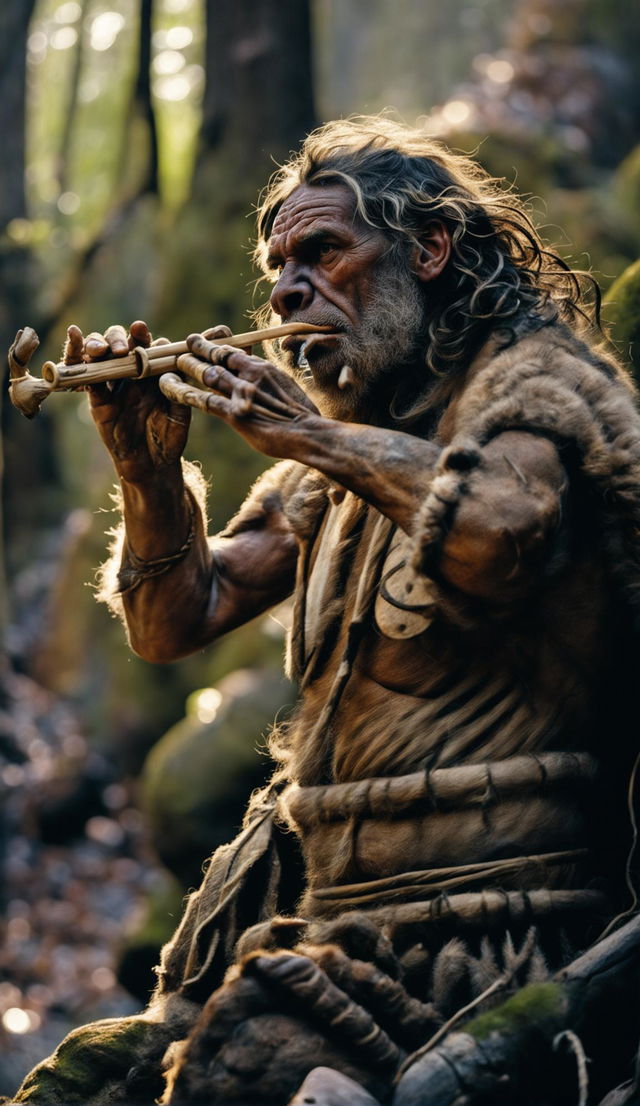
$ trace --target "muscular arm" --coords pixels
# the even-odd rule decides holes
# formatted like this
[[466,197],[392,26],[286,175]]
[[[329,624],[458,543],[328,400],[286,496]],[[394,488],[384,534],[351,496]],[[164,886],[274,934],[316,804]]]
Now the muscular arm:
[[[271,456],[288,458],[320,472],[366,500],[419,541],[422,506],[430,491],[441,450],[434,444],[405,433],[323,418],[290,379],[260,359],[236,351],[228,359],[228,368],[207,370],[218,393],[209,392],[205,408],[220,416],[256,448]],[[260,503],[250,499],[234,528],[209,544],[200,526],[187,556],[164,575],[146,581],[123,599],[133,648],[149,661],[170,661],[199,648],[280,601],[293,589],[297,545],[277,496],[267,495]],[[486,445],[479,465],[466,479],[467,488],[456,509],[443,544],[438,568],[444,580],[467,594],[501,604],[524,594],[543,570],[552,549],[561,514],[565,474],[554,445],[543,438],[522,432],[507,432]],[[188,515],[180,481],[164,469],[162,491],[154,482],[123,491],[129,548],[141,559],[155,558],[170,550],[167,534],[186,534]],[[180,548],[174,536],[172,549]]]
[[[199,508],[195,507],[195,537],[186,557],[175,564],[167,573],[148,579],[121,597],[132,648],[146,660],[163,664],[195,651],[228,631],[252,619],[286,597],[293,588],[298,547],[286,518],[275,475],[270,472],[261,480],[227,531],[211,539],[206,538]],[[131,486],[122,481],[126,533],[127,537],[123,561],[126,567],[128,547],[140,558],[154,559],[177,545],[176,534],[187,534],[189,507],[181,475],[168,490],[165,479],[159,488]]]
[[[559,525],[566,478],[556,447],[547,439],[530,433],[511,431],[497,436],[484,449],[479,467],[468,477],[468,490],[459,503],[441,552],[440,571],[445,580],[469,595],[505,603],[523,592],[544,564]],[[300,445],[307,462],[371,503],[411,535],[417,537],[421,506],[430,489],[440,451],[438,446],[403,433],[358,425],[335,423],[322,419],[319,427]]]
[[[285,465],[276,476],[269,474],[257,485],[228,532],[208,542],[200,511],[191,493],[186,492],[180,458],[186,443],[190,411],[165,399],[154,380],[130,383],[113,391],[103,384],[90,389],[91,409],[100,434],[111,455],[120,481],[124,519],[124,543],[102,573],[102,598],[125,616],[133,649],[148,661],[165,662],[184,656],[278,602],[292,590],[298,546],[284,515],[281,491],[295,466]],[[70,326],[64,355],[67,363],[98,360],[111,356],[124,356],[133,346],[149,346],[152,337],[145,322],[132,323],[129,334],[120,326],[110,327],[103,336],[94,331],[85,338],[77,326]],[[225,326],[208,330],[209,337],[224,338],[231,332]]]
[[[274,366],[243,353],[230,351],[225,366],[205,370],[205,382],[215,389],[205,402],[206,409],[222,418],[256,448],[272,456],[289,457],[319,471],[372,504],[420,542],[421,508],[430,492],[440,454],[439,446],[402,432],[327,419],[309,408],[307,398]],[[550,441],[531,433],[511,431],[499,435],[484,448],[479,464],[465,476],[466,490],[450,520],[438,568],[444,579],[467,594],[501,603],[523,594],[541,572],[552,551],[560,520],[566,477],[557,450]],[[195,343],[194,348],[206,356],[206,343]],[[184,360],[186,370],[194,357],[190,353]]]

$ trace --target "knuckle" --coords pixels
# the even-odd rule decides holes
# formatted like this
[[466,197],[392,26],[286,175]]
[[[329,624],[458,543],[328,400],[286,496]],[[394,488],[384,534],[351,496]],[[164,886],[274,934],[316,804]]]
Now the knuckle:
[[203,333],[203,337],[210,340],[223,338],[231,336],[232,332],[228,326],[222,324],[218,324],[205,330]]

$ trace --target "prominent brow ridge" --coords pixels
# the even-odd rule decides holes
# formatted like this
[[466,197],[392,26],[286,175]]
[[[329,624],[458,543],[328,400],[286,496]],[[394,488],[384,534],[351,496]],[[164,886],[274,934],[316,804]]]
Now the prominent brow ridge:
[[[295,247],[304,249],[333,237],[337,238],[342,237],[336,228],[327,227],[316,228],[307,232],[303,232],[295,239]],[[269,253],[267,257],[267,265],[274,268],[279,262],[282,255],[276,251]]]

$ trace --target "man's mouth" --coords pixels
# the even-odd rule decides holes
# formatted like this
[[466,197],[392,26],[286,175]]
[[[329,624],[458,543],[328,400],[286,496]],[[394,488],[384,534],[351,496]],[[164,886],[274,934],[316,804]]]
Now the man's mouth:
[[309,355],[316,347],[337,342],[340,336],[338,332],[313,332],[303,337],[299,335],[289,335],[282,341],[281,349],[292,354],[294,363],[298,367],[303,366]]

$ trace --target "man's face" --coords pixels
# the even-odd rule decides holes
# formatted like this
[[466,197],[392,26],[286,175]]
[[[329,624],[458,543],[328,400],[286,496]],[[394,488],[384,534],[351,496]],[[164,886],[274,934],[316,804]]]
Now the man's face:
[[[323,412],[339,418],[366,417],[378,379],[416,360],[425,327],[425,303],[421,288],[405,262],[390,255],[389,241],[382,232],[370,227],[355,214],[355,200],[349,188],[340,185],[314,186],[302,185],[289,196],[278,212],[267,247],[270,268],[279,275],[270,299],[273,310],[284,322],[301,321],[332,328],[331,333],[285,339],[272,353],[282,366],[302,380]],[[337,385],[342,366],[349,365],[353,374],[353,384],[342,392]]]

